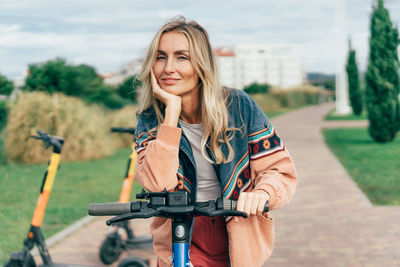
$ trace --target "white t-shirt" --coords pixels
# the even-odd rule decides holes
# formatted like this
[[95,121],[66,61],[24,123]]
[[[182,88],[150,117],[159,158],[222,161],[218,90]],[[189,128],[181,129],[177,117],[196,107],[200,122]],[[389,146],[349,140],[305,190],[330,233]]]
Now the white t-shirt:
[[213,165],[204,158],[201,152],[201,141],[203,130],[202,124],[189,124],[181,120],[179,120],[183,131],[187,138],[191,146],[193,154],[195,159],[197,170],[197,190],[196,201],[201,202],[211,200],[215,200],[221,196],[221,186],[215,171]]

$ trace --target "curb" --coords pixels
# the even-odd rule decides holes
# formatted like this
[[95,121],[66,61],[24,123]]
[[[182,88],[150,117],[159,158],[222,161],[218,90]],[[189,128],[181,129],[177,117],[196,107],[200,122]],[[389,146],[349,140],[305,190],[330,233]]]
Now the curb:
[[[66,237],[75,232],[96,218],[97,217],[91,216],[85,216],[66,228],[57,233],[45,240],[46,247],[48,248],[54,245],[59,242]],[[31,250],[32,255],[35,256],[39,255],[39,252],[36,246]]]

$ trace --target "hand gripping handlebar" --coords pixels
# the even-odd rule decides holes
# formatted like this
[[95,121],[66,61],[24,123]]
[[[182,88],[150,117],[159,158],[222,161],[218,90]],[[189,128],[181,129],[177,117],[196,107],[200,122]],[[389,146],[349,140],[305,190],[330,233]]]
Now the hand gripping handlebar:
[[[237,201],[220,198],[214,201],[191,203],[191,199],[189,193],[185,191],[171,192],[157,192],[153,193],[149,192],[143,192],[136,195],[138,199],[143,198],[148,199],[148,201],[138,201],[127,203],[98,203],[90,204],[88,209],[89,215],[96,216],[118,215],[118,216],[107,221],[107,226],[117,222],[131,219],[140,218],[160,217],[171,218],[187,217],[206,216],[212,217],[217,216],[241,216],[245,218],[248,217],[246,213],[235,210],[236,208]],[[269,212],[269,205],[267,201],[263,212]]]

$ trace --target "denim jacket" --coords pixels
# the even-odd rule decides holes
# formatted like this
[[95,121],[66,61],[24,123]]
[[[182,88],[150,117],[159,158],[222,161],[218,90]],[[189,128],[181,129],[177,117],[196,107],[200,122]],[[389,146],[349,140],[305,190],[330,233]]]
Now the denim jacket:
[[[234,152],[234,157],[232,161],[218,165],[213,164],[220,182],[223,197],[227,199],[237,200],[240,192],[246,190],[250,185],[250,160],[268,156],[285,149],[273,126],[265,114],[250,96],[240,90],[230,89],[228,92],[227,104],[229,119],[229,128],[235,128],[239,130],[234,132],[234,136],[230,143]],[[179,146],[179,166],[177,172],[178,188],[190,192],[193,198],[196,194],[196,165],[189,141],[183,132]],[[157,126],[157,120],[154,109],[151,108],[138,115],[138,124],[136,130],[137,143],[136,147],[137,153],[144,149],[148,142],[155,138],[155,134],[148,134],[150,130]],[[228,150],[226,143],[221,143],[222,150],[227,156]],[[209,151],[209,156],[213,159],[212,155]]]

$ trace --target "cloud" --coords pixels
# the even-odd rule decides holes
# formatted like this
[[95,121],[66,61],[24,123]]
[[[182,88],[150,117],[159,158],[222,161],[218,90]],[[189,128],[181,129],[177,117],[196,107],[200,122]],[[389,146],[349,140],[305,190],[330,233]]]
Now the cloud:
[[[214,46],[228,46],[243,42],[250,43],[297,43],[301,48],[306,71],[315,71],[334,72],[335,66],[334,1],[328,0],[309,1],[301,0],[253,0],[245,1],[239,0],[225,1],[205,0],[188,3],[184,0],[156,1],[106,0],[76,0],[64,1],[42,0],[28,0],[10,1],[0,0],[0,71],[14,76],[30,62],[39,62],[59,56],[65,57],[72,62],[93,64],[101,71],[114,70],[128,60],[137,56],[141,50],[147,46],[156,31],[165,21],[179,13],[197,21],[207,29]],[[368,43],[369,19],[371,11],[371,1],[359,0],[346,1],[347,29],[357,53],[361,69],[365,68],[368,54]],[[385,6],[388,7],[392,18],[396,24],[400,22],[400,1],[385,1]]]

